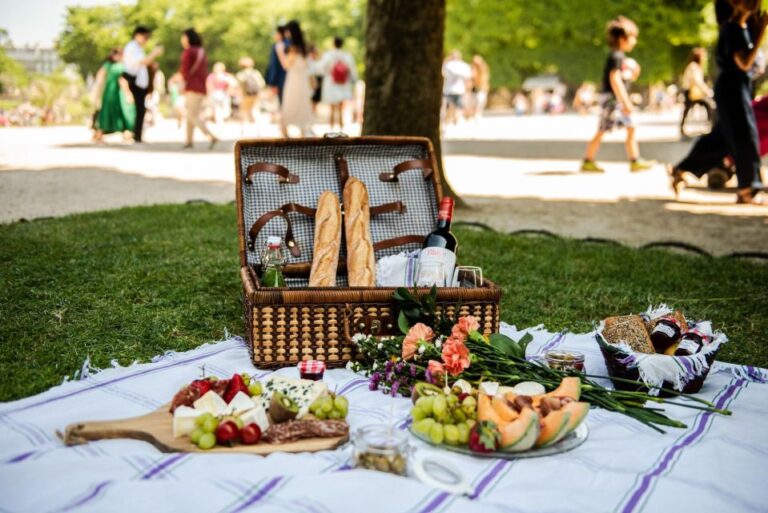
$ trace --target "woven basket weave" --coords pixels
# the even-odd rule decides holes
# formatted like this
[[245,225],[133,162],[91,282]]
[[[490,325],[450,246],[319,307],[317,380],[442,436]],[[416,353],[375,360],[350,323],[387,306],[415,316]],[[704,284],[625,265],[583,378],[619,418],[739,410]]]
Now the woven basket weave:
[[[371,232],[377,258],[420,248],[422,239],[433,229],[441,196],[439,171],[430,141],[424,138],[406,137],[331,138],[239,141],[236,146],[236,188],[238,211],[238,225],[247,340],[254,364],[262,368],[289,366],[308,359],[324,360],[329,367],[341,366],[356,358],[356,346],[350,338],[357,333],[384,336],[398,335],[396,303],[392,299],[395,288],[347,287],[343,248],[337,279],[339,286],[330,288],[307,288],[312,257],[313,219],[291,210],[290,218],[297,251],[289,253],[285,269],[287,288],[267,288],[260,285],[260,250],[268,236],[286,236],[286,222],[281,218],[271,219],[254,238],[248,231],[258,218],[288,202],[314,209],[320,193],[328,189],[341,197],[343,182],[338,173],[338,157],[343,156],[349,175],[362,180],[368,188],[372,207],[400,201],[407,208],[371,218]],[[485,335],[498,331],[500,289],[487,278],[482,288],[438,288],[437,309],[452,318],[473,314],[478,320]],[[248,169],[263,163],[281,166],[290,171],[295,183],[280,181],[269,173],[248,175]],[[394,181],[383,181],[389,171],[407,162],[422,162],[427,171],[411,166]],[[388,245],[387,240],[405,238],[405,244]]]

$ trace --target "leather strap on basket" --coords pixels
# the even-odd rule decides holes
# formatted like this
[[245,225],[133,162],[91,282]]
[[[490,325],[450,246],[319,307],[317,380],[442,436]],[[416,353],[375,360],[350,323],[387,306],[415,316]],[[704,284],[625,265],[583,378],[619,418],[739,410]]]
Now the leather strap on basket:
[[269,173],[277,175],[279,178],[279,183],[285,183],[296,184],[300,182],[299,176],[294,174],[290,173],[288,169],[280,165],[263,162],[248,165],[245,182],[249,184],[252,183],[252,175],[256,173]]
[[373,245],[374,251],[377,251],[414,243],[423,244],[425,237],[422,235],[407,235],[383,240],[378,242]]
[[403,173],[403,172],[415,169],[421,169],[423,177],[425,180],[431,176],[433,172],[431,160],[425,159],[417,159],[415,160],[411,160],[405,161],[395,166],[392,172],[381,173],[379,176],[380,180],[386,182],[397,182],[399,174]]
[[373,217],[383,214],[388,213],[395,213],[404,214],[407,212],[407,208],[405,204],[400,201],[396,201],[369,208],[370,216]]
[[260,232],[269,221],[276,217],[284,219],[287,227],[285,237],[285,243],[291,253],[294,257],[299,257],[301,253],[300,249],[293,235],[292,226],[288,213],[295,212],[303,214],[313,218],[316,214],[316,209],[303,206],[296,203],[288,203],[276,210],[265,213],[253,224],[249,231],[248,249],[252,251],[255,249],[255,242]]
[[346,160],[342,154],[336,154],[334,158],[335,163],[339,179],[340,185],[340,190],[343,191],[346,183],[350,176],[348,164]]

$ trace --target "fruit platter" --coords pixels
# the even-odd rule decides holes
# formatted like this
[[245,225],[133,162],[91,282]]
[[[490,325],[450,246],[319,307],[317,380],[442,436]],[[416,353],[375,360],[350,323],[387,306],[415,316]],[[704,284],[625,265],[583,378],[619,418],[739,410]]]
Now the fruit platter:
[[151,443],[164,452],[244,452],[256,454],[268,454],[272,452],[311,452],[336,448],[349,439],[349,427],[346,421],[349,405],[347,398],[333,393],[323,381],[312,379],[298,379],[274,375],[263,381],[254,380],[247,374],[235,374],[229,379],[220,379],[210,376],[195,380],[179,389],[170,403],[146,415],[121,420],[80,422],[69,425],[62,437],[68,446],[89,441],[114,438],[138,439]]
[[581,381],[578,376],[565,377],[557,388],[547,393],[543,385],[535,382],[522,382],[513,387],[503,386],[495,382],[481,382],[476,388],[464,380],[458,380],[449,389],[426,383],[418,383],[413,387],[411,417],[411,432],[418,438],[432,445],[456,452],[478,456],[513,459],[551,455],[573,449],[586,441],[588,430],[584,422],[591,404],[580,401]]

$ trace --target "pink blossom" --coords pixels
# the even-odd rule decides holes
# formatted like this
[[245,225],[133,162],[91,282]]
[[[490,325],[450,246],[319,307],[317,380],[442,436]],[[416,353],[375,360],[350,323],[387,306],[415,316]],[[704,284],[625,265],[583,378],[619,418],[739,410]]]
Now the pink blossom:
[[402,349],[402,360],[410,360],[416,353],[419,341],[426,342],[431,341],[434,337],[434,331],[423,323],[417,323],[409,329],[408,333],[403,340]]

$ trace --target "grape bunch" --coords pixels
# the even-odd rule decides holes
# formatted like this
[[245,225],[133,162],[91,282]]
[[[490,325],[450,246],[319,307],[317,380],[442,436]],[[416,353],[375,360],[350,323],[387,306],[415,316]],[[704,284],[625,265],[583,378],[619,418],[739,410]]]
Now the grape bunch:
[[413,430],[426,436],[435,444],[464,445],[468,443],[470,430],[476,421],[477,400],[472,396],[467,395],[461,401],[457,395],[452,393],[430,396],[423,396],[418,398],[411,411],[413,422]]
[[349,404],[347,398],[343,396],[335,396],[333,394],[323,396],[315,400],[310,406],[310,412],[317,418],[321,420],[330,419],[336,419],[341,420],[345,419],[348,413],[348,408]]
[[207,450],[213,448],[216,444],[216,431],[219,425],[219,420],[212,413],[203,413],[196,418],[195,421],[196,428],[190,435],[190,439],[192,443],[197,445],[201,449]]

